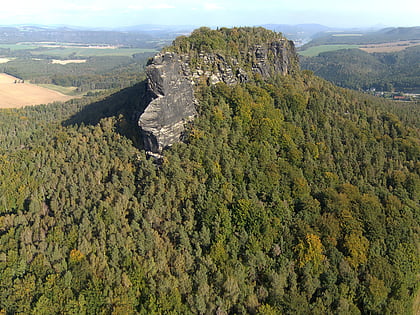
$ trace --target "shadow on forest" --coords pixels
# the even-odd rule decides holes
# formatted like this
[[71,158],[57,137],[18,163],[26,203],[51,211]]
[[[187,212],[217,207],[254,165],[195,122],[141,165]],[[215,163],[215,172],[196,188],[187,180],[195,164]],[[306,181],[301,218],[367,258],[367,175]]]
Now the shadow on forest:
[[121,90],[99,101],[87,105],[81,110],[61,124],[64,126],[73,125],[95,125],[99,123],[101,119],[111,117],[121,117],[117,124],[117,132],[131,139],[137,147],[142,143],[141,139],[140,130],[137,124],[139,116],[143,113],[148,102],[147,97],[146,81],[142,81],[142,82],[127,88]]

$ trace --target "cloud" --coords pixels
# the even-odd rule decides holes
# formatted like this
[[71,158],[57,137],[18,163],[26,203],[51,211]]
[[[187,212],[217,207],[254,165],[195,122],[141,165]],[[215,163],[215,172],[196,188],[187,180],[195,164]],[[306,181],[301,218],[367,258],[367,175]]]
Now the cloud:
[[175,6],[164,3],[160,3],[162,4],[158,4],[149,6],[150,9],[173,9],[177,8]]
[[204,10],[210,11],[215,10],[222,10],[225,8],[216,3],[204,3],[203,8],[204,6]]
[[164,3],[158,3],[156,4],[148,5],[140,4],[136,4],[130,5],[127,7],[129,10],[140,11],[149,9],[154,10],[162,10],[175,9],[176,7],[172,5]]
[[144,5],[139,4],[135,4],[133,5],[129,5],[127,8],[131,10],[142,10],[146,8]]

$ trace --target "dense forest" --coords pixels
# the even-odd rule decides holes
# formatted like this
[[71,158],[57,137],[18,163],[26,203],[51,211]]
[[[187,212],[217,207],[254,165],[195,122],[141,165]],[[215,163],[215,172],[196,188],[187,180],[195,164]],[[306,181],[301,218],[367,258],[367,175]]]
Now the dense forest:
[[374,89],[382,91],[399,91],[419,93],[420,81],[420,68],[417,63],[420,57],[420,46],[414,46],[398,52],[388,53],[368,53],[358,49],[347,49],[322,53],[315,57],[301,57],[301,65],[303,69],[307,69],[313,71],[317,75],[330,81],[337,85],[354,89]]
[[[222,83],[210,86],[204,82],[196,87],[198,117],[188,126],[184,141],[165,150],[161,159],[148,158],[141,147],[134,117],[143,82],[110,96],[104,94],[60,104],[0,110],[0,314],[379,314],[412,314],[419,287],[420,177],[420,108],[414,104],[398,104],[337,87],[307,71],[295,71],[294,75],[272,77],[264,80],[258,75],[241,84],[229,85]],[[215,30],[196,32],[187,47],[185,38],[177,41],[174,50],[195,55],[198,49],[217,49],[240,57],[243,45],[257,34],[262,41],[276,37],[275,33],[253,29]]]
[[51,84],[68,87],[77,87],[77,92],[83,92],[100,89],[122,89],[133,85],[144,78],[143,69],[151,53],[140,53],[133,56],[98,56],[88,57],[84,63],[55,64],[51,62],[51,57],[47,57],[43,59],[34,60],[29,57],[19,58],[0,65],[0,71],[25,80],[29,80],[35,84]]

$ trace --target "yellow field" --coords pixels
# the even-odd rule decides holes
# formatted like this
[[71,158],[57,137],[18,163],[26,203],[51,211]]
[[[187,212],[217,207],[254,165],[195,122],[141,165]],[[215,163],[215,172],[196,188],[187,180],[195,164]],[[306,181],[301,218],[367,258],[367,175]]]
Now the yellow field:
[[0,72],[0,108],[16,108],[31,105],[47,104],[56,101],[66,101],[74,97],[65,95],[61,93],[45,88],[25,82],[26,83],[15,83],[15,80],[20,81],[17,78]]
[[373,52],[384,53],[401,51],[409,47],[420,45],[420,41],[414,40],[410,41],[406,40],[406,41],[393,42],[380,44],[373,44],[360,46],[359,49],[363,50],[369,53],[375,53]]
[[2,58],[4,57],[0,58],[0,65],[2,63],[6,63],[14,59],[10,58]]
[[87,60],[86,59],[64,60],[53,59],[52,62],[54,64],[59,64],[64,65],[72,63],[86,63]]

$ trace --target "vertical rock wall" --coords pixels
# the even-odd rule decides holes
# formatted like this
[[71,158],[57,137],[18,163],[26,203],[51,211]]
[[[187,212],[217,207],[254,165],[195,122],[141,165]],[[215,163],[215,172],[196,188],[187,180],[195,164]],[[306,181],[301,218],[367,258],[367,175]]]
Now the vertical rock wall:
[[143,133],[144,144],[145,150],[157,153],[161,152],[164,148],[180,140],[180,137],[184,129],[184,124],[192,119],[196,114],[194,99],[192,82],[187,74],[186,65],[182,63],[179,55],[172,53],[158,54],[147,67],[146,71],[148,83],[148,90],[151,100],[139,120],[139,125]]

